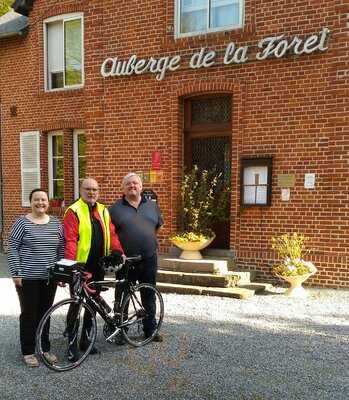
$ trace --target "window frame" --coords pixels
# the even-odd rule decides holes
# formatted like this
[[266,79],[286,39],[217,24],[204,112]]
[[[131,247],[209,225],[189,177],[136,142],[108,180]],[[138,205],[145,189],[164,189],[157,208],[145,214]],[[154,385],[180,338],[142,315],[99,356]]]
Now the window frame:
[[209,28],[210,18],[210,11],[211,9],[210,4],[211,0],[207,0],[207,6],[208,13],[207,11],[206,29],[199,31],[182,33],[180,32],[181,12],[181,0],[175,0],[175,19],[174,23],[175,29],[175,38],[180,38],[200,35],[212,33],[217,32],[228,31],[236,29],[240,29],[244,26],[245,12],[244,14],[245,6],[245,0],[236,0],[239,4],[239,19],[240,23],[236,25],[214,28]]
[[[242,207],[267,207],[271,206],[272,182],[272,171],[273,157],[266,157],[252,158],[242,157],[241,160],[240,183],[240,203]],[[248,185],[244,185],[244,174],[245,168],[250,167],[261,167],[267,167],[267,195],[265,203],[245,203],[244,192],[244,188]]]
[[[56,197],[53,192],[53,159],[52,142],[52,138],[55,136],[61,136],[63,139],[63,146],[64,144],[64,136],[62,131],[54,131],[48,133],[48,185],[48,189],[49,199],[56,198]],[[64,167],[64,150],[62,155],[63,161],[63,169]],[[64,186],[64,173],[63,175],[63,188]],[[64,198],[64,193],[63,191],[63,196],[62,201]]]
[[[78,153],[78,136],[80,135],[84,135],[86,139],[85,130],[83,129],[75,129],[73,133],[73,160],[74,166],[73,164],[74,170],[74,197],[75,199],[79,198],[79,191],[80,187],[79,180],[79,157],[80,157]],[[86,154],[84,156],[86,159]]]
[[[76,13],[64,14],[48,18],[43,21],[44,45],[44,81],[45,91],[49,92],[67,90],[79,89],[83,87],[85,83],[84,62],[84,14],[81,12]],[[64,27],[64,22],[73,20],[80,19],[81,21],[81,50],[81,69],[82,81],[80,84],[72,85],[65,85],[65,65],[63,65],[63,87],[57,88],[50,88],[51,83],[48,68],[48,24],[59,21],[62,21]],[[65,59],[64,36],[64,28],[63,31],[63,60]]]

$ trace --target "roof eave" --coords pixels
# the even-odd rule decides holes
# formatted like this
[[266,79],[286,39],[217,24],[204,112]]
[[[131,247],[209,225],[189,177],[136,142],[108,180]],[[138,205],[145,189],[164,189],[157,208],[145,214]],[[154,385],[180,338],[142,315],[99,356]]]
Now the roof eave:
[[8,32],[0,33],[0,39],[15,37],[15,36],[22,37],[26,36],[28,30],[26,29],[28,28],[25,28],[20,31],[14,32]]
[[28,18],[15,12],[15,11],[11,10],[11,11],[1,17],[0,18],[0,38],[7,38],[15,36],[25,36],[28,30]]

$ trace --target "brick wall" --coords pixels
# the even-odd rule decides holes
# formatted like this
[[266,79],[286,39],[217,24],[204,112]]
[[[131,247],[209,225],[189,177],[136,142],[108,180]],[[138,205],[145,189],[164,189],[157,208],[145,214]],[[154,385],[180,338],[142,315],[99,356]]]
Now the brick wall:
[[[39,129],[42,136],[42,183],[47,186],[47,131],[64,130],[65,172],[65,203],[73,200],[72,145],[72,129],[83,127],[87,136],[88,173],[101,183],[103,201],[109,204],[120,195],[120,183],[123,175],[130,171],[150,170],[152,153],[156,148],[162,155],[163,182],[151,185],[159,197],[166,223],[160,241],[162,251],[167,251],[169,244],[166,237],[178,227],[177,214],[179,185],[183,164],[183,99],[189,96],[208,93],[226,93],[232,95],[232,142],[231,245],[241,266],[258,270],[261,277],[270,278],[270,268],[275,260],[269,244],[272,235],[297,231],[310,237],[311,257],[319,271],[309,282],[321,286],[349,286],[349,184],[348,163],[349,159],[348,110],[349,45],[348,6],[344,0],[324,1],[245,1],[245,24],[244,29],[174,40],[174,1],[53,1],[36,0],[29,19],[30,27],[27,37],[2,40],[0,44],[0,84],[2,119],[2,150],[4,189],[4,231],[5,237],[15,217],[24,212],[20,203],[21,184],[20,177],[19,132]],[[42,21],[51,16],[76,11],[84,11],[85,39],[85,85],[83,89],[49,93],[44,92],[44,61]],[[325,26],[331,31],[327,52],[248,62],[244,64],[214,66],[193,70],[185,66],[192,54],[204,47],[214,50],[220,59],[229,41],[254,49],[260,39],[283,34],[287,37],[306,36],[319,32]],[[270,207],[241,209],[240,204],[240,159],[242,157],[273,156],[272,203]],[[183,67],[174,72],[168,72],[162,81],[157,81],[153,74],[108,78],[101,78],[100,67],[106,57],[129,58],[133,53],[142,58],[181,55]],[[277,175],[286,173],[295,174],[296,180],[289,203],[281,201],[281,189],[277,183]],[[316,173],[316,186],[314,190],[304,189],[304,176],[306,172]],[[17,117],[10,117],[11,105],[17,105]]]

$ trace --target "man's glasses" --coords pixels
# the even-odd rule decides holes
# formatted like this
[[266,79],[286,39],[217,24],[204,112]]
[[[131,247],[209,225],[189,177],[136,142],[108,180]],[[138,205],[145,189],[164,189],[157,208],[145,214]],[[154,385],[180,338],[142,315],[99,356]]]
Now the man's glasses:
[[88,191],[95,192],[99,191],[99,188],[82,187],[83,190]]

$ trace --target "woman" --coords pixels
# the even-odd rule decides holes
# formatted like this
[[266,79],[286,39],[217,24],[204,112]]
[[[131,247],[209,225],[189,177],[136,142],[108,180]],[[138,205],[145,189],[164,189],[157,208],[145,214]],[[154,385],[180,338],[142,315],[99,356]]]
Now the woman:
[[[47,214],[49,203],[47,193],[41,189],[34,189],[29,196],[31,207],[30,213],[17,219],[12,228],[10,233],[8,247],[8,260],[9,270],[15,285],[19,299],[21,311],[20,318],[20,342],[24,361],[28,367],[38,367],[39,363],[35,353],[35,335],[37,327],[44,313],[53,303],[56,290],[56,285],[52,282],[48,282],[48,268],[54,265],[57,260],[63,257],[64,251],[63,229],[58,219]],[[45,335],[46,358],[53,362],[57,359],[54,354],[50,354],[49,331]]]

